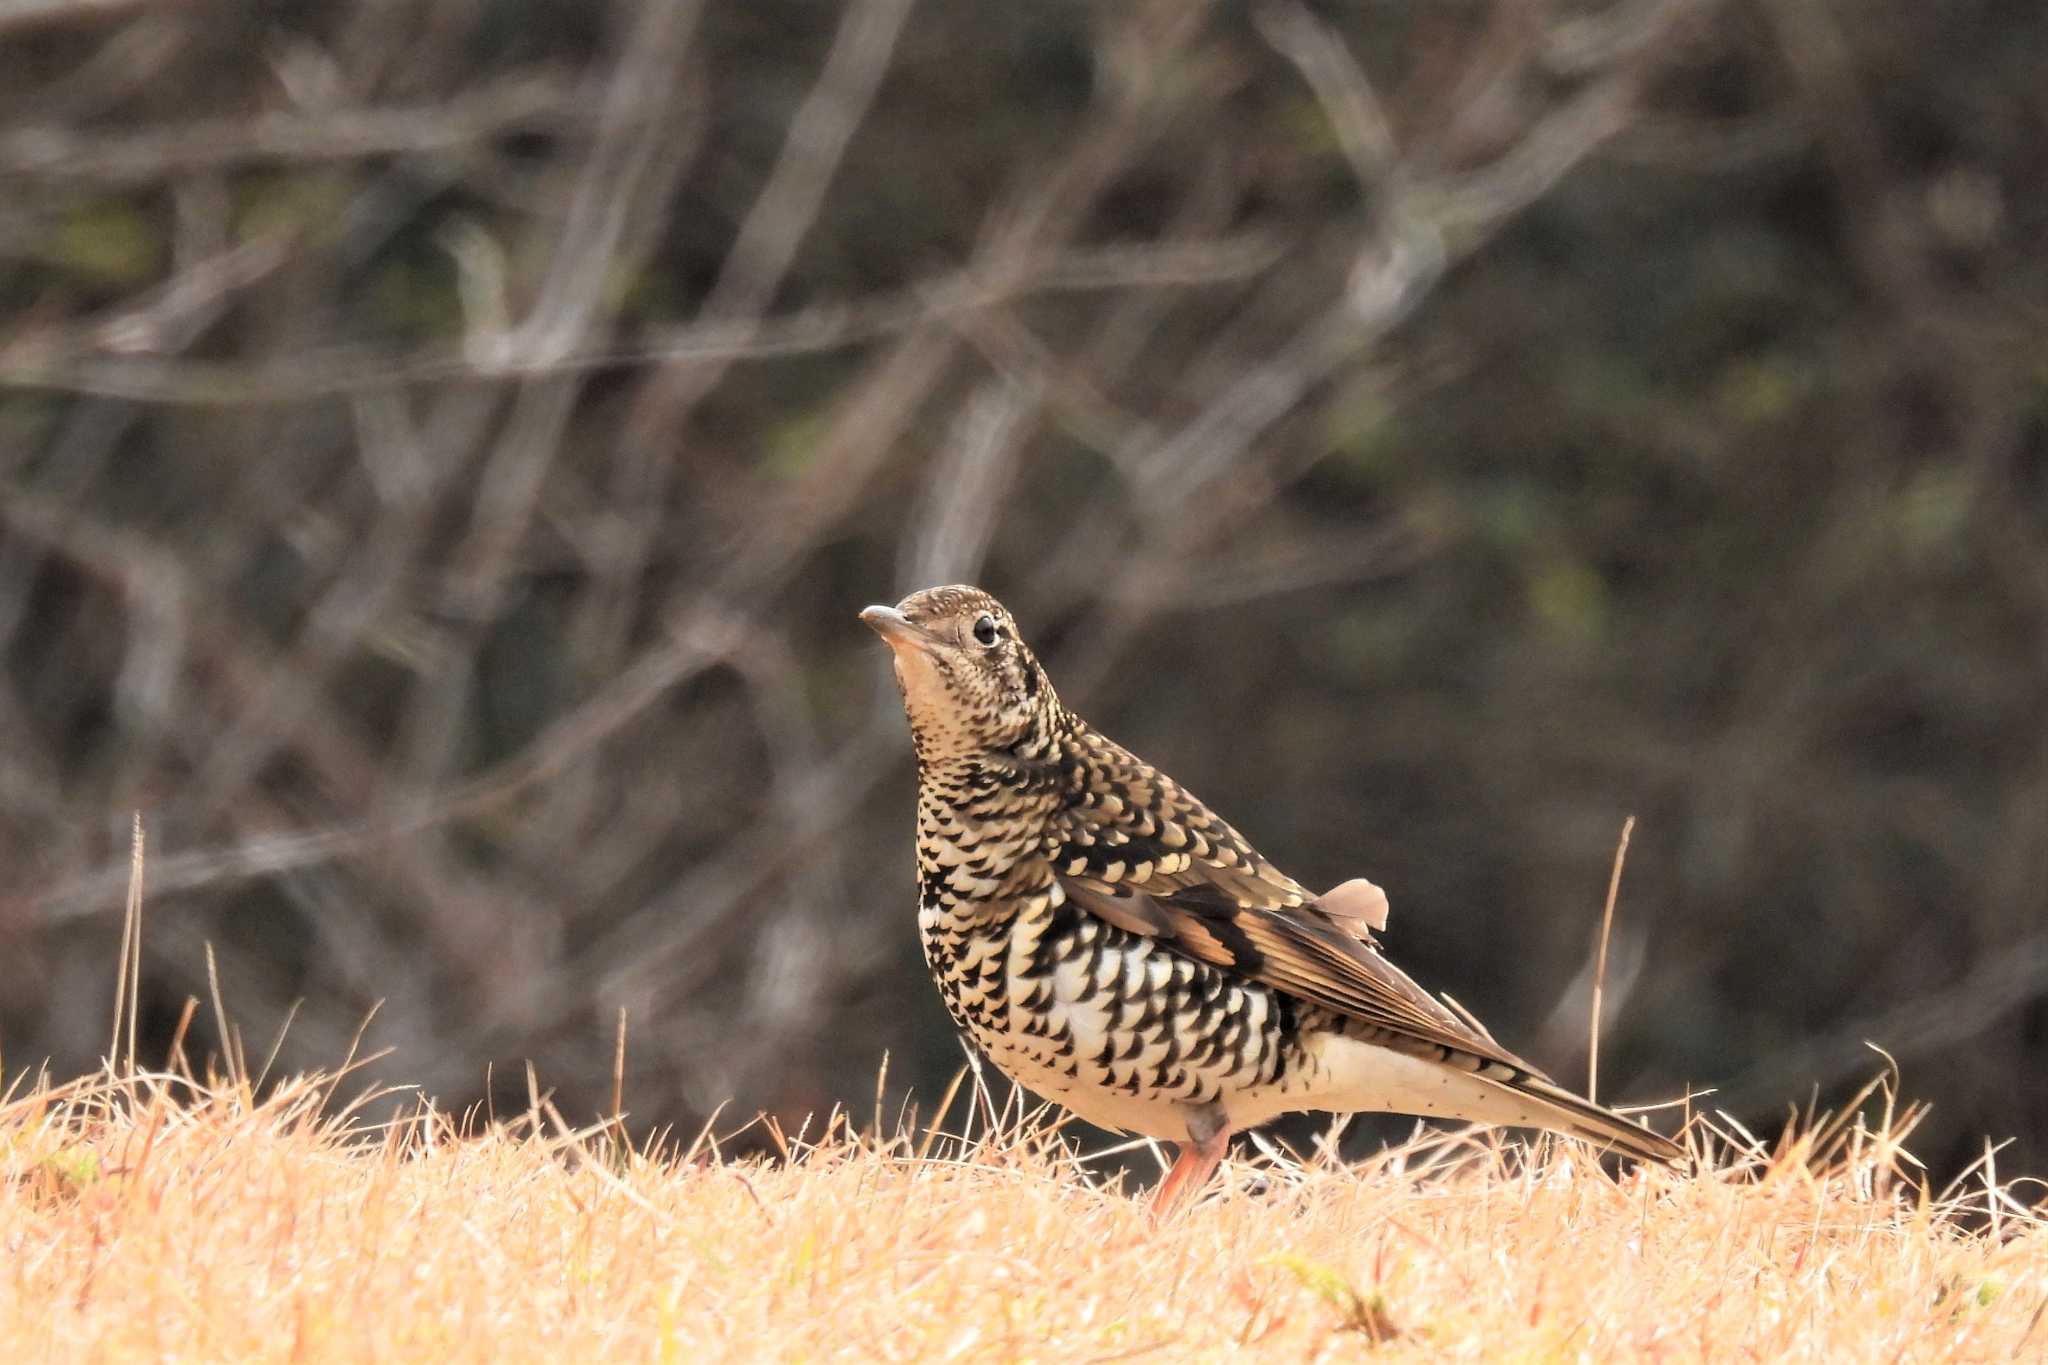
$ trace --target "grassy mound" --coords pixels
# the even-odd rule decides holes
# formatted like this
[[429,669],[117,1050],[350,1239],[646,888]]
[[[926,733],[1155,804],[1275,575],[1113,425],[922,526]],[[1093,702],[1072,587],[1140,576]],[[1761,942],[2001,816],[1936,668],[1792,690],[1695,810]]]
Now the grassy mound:
[[1696,1122],[1691,1138],[1716,1168],[1694,1175],[1639,1170],[1615,1179],[1570,1144],[1521,1147],[1481,1134],[1425,1135],[1357,1165],[1282,1157],[1231,1164],[1208,1200],[1160,1225],[1139,1199],[1090,1175],[1054,1127],[969,1096],[958,1134],[908,1124],[886,1139],[835,1116],[810,1140],[771,1133],[784,1156],[735,1160],[712,1138],[629,1147],[602,1130],[572,1131],[542,1098],[513,1122],[459,1121],[422,1104],[394,1121],[370,1122],[371,1104],[335,1105],[335,1076],[293,1078],[269,1086],[180,1074],[108,1074],[62,1085],[21,1081],[0,1109],[0,1334],[16,1359],[820,1359],[1304,1358],[1371,1347],[1381,1358],[1742,1358],[2002,1360],[2048,1351],[2048,1234],[2040,1211],[1987,1165],[1946,1195],[1925,1190],[1897,1142],[1911,1120],[1809,1124],[1768,1147]]

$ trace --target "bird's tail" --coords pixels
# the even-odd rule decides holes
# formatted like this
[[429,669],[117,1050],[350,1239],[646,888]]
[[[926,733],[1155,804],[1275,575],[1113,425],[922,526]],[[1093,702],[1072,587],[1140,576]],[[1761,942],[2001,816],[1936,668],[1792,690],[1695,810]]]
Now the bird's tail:
[[1524,1101],[1538,1104],[1545,1119],[1533,1125],[1574,1136],[1600,1147],[1609,1148],[1636,1159],[1674,1167],[1687,1166],[1693,1160],[1684,1147],[1625,1116],[1583,1098],[1533,1073],[1524,1073],[1512,1080],[1492,1081]]
[[1317,1049],[1328,1085],[1311,1103],[1339,1111],[1370,1110],[1534,1128],[1570,1135],[1639,1160],[1674,1166],[1687,1166],[1692,1159],[1682,1146],[1625,1117],[1562,1088],[1539,1073],[1492,1059],[1431,1046],[1426,1057],[1354,1037],[1328,1036]]

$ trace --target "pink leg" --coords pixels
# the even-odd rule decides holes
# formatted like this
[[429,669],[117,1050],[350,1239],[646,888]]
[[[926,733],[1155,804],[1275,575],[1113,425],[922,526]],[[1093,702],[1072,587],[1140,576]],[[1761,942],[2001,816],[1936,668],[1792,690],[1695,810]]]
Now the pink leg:
[[1205,1137],[1192,1136],[1181,1148],[1176,1161],[1157,1189],[1152,1205],[1152,1213],[1157,1218],[1164,1218],[1184,1201],[1200,1193],[1227,1151],[1230,1128],[1219,1126]]

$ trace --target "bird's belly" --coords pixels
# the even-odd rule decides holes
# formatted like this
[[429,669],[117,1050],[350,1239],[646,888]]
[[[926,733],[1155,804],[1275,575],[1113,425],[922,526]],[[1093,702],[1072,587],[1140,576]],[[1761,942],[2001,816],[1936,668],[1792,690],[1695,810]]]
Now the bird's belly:
[[1008,1077],[1100,1126],[1175,1140],[1185,1139],[1190,1111],[1218,1105],[1229,1111],[1283,1086],[1293,1048],[1290,1007],[1265,987],[1235,979],[1093,917],[1053,905],[1044,915],[1020,917],[1006,929],[1001,1009],[965,1009],[949,990],[949,1001],[973,1040]]
[[1177,1095],[1151,1089],[1134,1092],[1103,1084],[1087,1075],[1087,1068],[1077,1068],[1034,1047],[1020,1046],[1016,1035],[978,1036],[976,1042],[998,1070],[1026,1089],[1099,1127],[1174,1141],[1184,1140],[1188,1136],[1186,1100]]

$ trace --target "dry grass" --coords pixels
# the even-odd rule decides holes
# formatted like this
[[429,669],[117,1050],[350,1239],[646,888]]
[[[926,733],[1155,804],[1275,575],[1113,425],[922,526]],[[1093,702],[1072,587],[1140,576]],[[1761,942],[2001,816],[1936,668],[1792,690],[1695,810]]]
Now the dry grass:
[[1316,1159],[1235,1165],[1212,1198],[1162,1227],[1141,1202],[1086,1177],[1055,1133],[1015,1118],[991,1128],[984,1099],[972,1139],[861,1136],[840,1118],[814,1143],[783,1139],[791,1160],[733,1160],[708,1139],[661,1154],[617,1149],[603,1133],[567,1133],[543,1101],[517,1122],[461,1126],[431,1109],[379,1126],[331,1105],[332,1078],[289,1079],[258,1100],[244,1081],[112,1074],[19,1093],[0,1107],[0,1334],[13,1358],[600,1360],[730,1358],[1016,1359],[1314,1357],[1620,1358],[2007,1359],[2048,1352],[2048,1227],[1984,1170],[1946,1199],[1924,1196],[1885,1126],[1820,1125],[1771,1152],[1722,1150],[1720,1173],[1607,1175],[1571,1147],[1523,1149],[1472,1136],[1420,1140],[1350,1168]]

